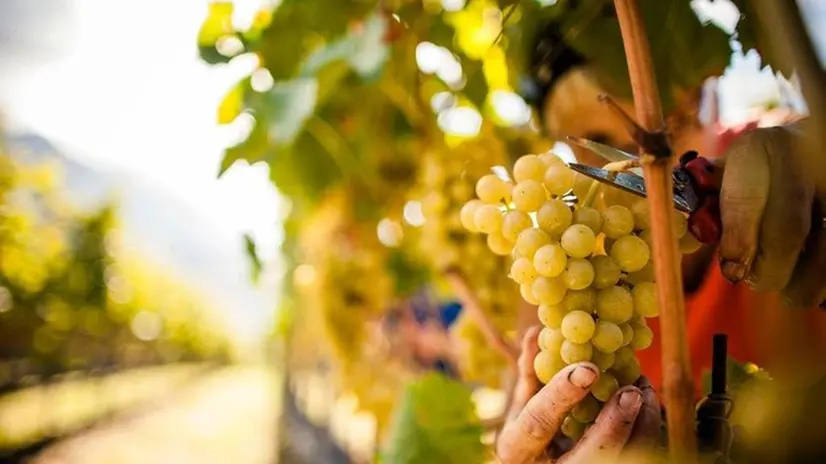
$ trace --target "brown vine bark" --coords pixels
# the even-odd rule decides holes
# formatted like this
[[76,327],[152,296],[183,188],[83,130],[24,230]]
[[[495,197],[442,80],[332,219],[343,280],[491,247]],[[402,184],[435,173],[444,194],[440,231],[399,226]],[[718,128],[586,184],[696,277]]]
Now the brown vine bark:
[[[652,258],[654,262],[657,281],[660,316],[662,352],[663,397],[667,414],[670,462],[693,462],[696,458],[696,438],[694,430],[693,386],[688,351],[685,318],[685,310],[679,254],[673,237],[673,190],[671,174],[672,158],[664,153],[651,153],[650,148],[640,147],[652,222],[653,248]],[[637,118],[640,125],[650,134],[662,134],[665,126],[652,60],[649,43],[637,0],[614,0],[627,59]]]

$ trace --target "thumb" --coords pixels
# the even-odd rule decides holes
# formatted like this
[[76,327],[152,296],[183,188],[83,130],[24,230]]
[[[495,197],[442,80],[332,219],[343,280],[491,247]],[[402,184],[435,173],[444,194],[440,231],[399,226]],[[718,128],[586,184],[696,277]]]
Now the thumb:
[[733,142],[725,156],[725,168],[720,196],[722,231],[720,247],[721,270],[727,279],[737,282],[747,277],[758,248],[760,224],[769,196],[770,180],[769,159],[762,130],[742,135]]

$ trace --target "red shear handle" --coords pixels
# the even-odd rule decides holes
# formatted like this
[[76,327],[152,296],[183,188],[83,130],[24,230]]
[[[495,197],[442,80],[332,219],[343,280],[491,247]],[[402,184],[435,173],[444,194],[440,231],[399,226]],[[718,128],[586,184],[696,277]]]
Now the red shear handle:
[[688,158],[682,166],[692,178],[693,187],[700,201],[699,207],[688,217],[688,229],[701,243],[709,244],[718,242],[721,236],[722,228],[720,216],[719,197],[722,182],[723,168],[711,163],[708,159],[698,156]]

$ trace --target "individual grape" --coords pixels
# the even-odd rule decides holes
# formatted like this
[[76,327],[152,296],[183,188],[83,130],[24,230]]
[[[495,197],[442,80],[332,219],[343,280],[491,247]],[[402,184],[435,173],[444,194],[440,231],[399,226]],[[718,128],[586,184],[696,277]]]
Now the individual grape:
[[592,288],[587,288],[582,290],[569,290],[563,299],[562,304],[566,311],[567,312],[579,310],[589,313],[593,313],[595,306],[596,297],[595,292]]
[[575,441],[582,437],[588,425],[578,421],[572,416],[570,415],[565,418],[561,427],[561,432],[567,437],[574,441]]
[[501,256],[505,256],[509,255],[512,250],[513,245],[499,232],[488,235],[487,240],[487,244],[490,250],[494,252],[497,255]]
[[546,198],[546,194],[544,188],[541,183],[533,180],[526,180],[516,184],[513,189],[512,196],[513,203],[517,210],[525,212],[531,212],[539,210]]
[[527,302],[534,305],[539,305],[539,300],[534,297],[532,290],[532,284],[521,284],[520,287],[520,293],[523,299]]
[[591,341],[594,347],[601,352],[606,353],[613,353],[622,346],[623,340],[623,335],[622,331],[618,325],[607,321],[600,320],[596,325],[594,333]]
[[595,420],[602,407],[601,403],[597,400],[592,395],[588,395],[574,407],[571,413],[572,417],[581,423],[589,423]]
[[555,277],[560,275],[565,270],[568,259],[566,253],[560,245],[555,243],[551,243],[543,246],[536,251],[533,257],[533,264],[538,274],[547,277]]
[[631,233],[634,228],[634,216],[628,208],[620,205],[614,205],[607,208],[603,211],[603,224],[602,231],[607,237],[617,239]]
[[560,351],[562,359],[568,364],[573,364],[573,363],[589,361],[591,358],[593,351],[592,345],[589,343],[577,344],[566,339],[562,344]]
[[563,336],[569,341],[574,343],[583,344],[591,340],[595,330],[595,323],[591,315],[583,311],[576,310],[566,314],[562,320],[561,329]]
[[543,383],[547,384],[555,374],[565,367],[565,363],[558,356],[557,352],[548,350],[548,351],[543,350],[538,353],[534,360],[534,367],[537,378]]
[[539,229],[535,228],[530,228],[521,232],[518,237],[514,249],[520,256],[533,260],[536,250],[543,246],[551,243],[551,238],[546,233]]
[[615,357],[614,353],[607,353],[603,352],[598,349],[594,349],[592,355],[591,361],[603,372],[609,369],[613,365]]
[[527,258],[522,257],[514,261],[511,266],[510,277],[519,284],[531,284],[538,275],[531,262],[532,261]]
[[633,313],[633,299],[629,291],[619,285],[598,290],[596,298],[597,315],[603,320],[616,323],[621,324],[630,320]]
[[581,290],[590,286],[594,279],[594,270],[589,260],[572,258],[567,261],[567,265],[564,272],[562,274],[562,278],[568,288],[572,290]]
[[475,214],[478,208],[484,204],[481,200],[473,199],[464,204],[460,211],[460,220],[463,227],[471,232],[479,232],[479,231],[475,223]]
[[630,273],[625,277],[626,282],[637,285],[641,282],[655,282],[655,273],[653,261],[649,260],[649,262],[640,270],[636,272]]
[[687,220],[686,216],[682,213],[678,211],[674,211],[673,218],[674,236],[678,239],[685,235],[687,231]]
[[499,232],[502,226],[503,218],[502,213],[496,205],[487,204],[479,206],[474,213],[474,224],[479,231],[488,234]]
[[632,324],[633,336],[629,346],[635,350],[643,350],[651,346],[653,339],[653,332],[646,324]]
[[555,305],[540,305],[538,309],[538,316],[542,324],[546,327],[554,329],[560,329],[563,319],[568,312],[562,304],[557,304]]
[[569,256],[576,258],[584,258],[590,255],[594,249],[596,242],[596,238],[592,230],[587,226],[580,224],[576,224],[567,228],[563,234],[560,243]]
[[659,315],[659,309],[657,299],[657,289],[656,284],[649,282],[640,282],[631,290],[634,303],[635,312],[642,317],[647,318],[655,317]]
[[612,367],[611,370],[618,381],[625,385],[634,384],[639,378],[641,374],[641,366],[637,358],[633,357],[630,361]]
[[561,332],[562,331],[546,327],[541,330],[539,335],[538,344],[541,349],[546,351],[550,351],[557,354],[561,349],[561,347],[565,339]]
[[634,362],[638,362],[636,356],[631,348],[626,345],[615,352],[615,356],[614,369]]
[[550,152],[549,152],[538,155],[539,159],[548,167],[560,165],[565,167],[565,162],[561,158],[555,154]]
[[573,214],[567,204],[561,200],[557,199],[551,199],[543,204],[537,212],[537,222],[540,228],[552,236],[557,237],[561,236],[564,231],[571,225]]
[[559,196],[563,195],[572,189],[574,184],[574,171],[563,165],[554,165],[547,168],[544,177],[544,184],[550,194]]
[[620,278],[622,273],[620,267],[613,259],[608,256],[604,256],[603,255],[591,257],[591,262],[594,272],[593,286],[598,289],[608,288],[616,284]]
[[549,278],[540,276],[536,278],[531,286],[531,289],[534,296],[541,304],[552,305],[560,303],[563,299],[566,291],[566,287],[563,281],[559,277]]
[[624,347],[630,344],[633,338],[634,332],[632,326],[628,323],[624,323],[619,325],[623,335],[622,346]]
[[642,269],[648,262],[650,258],[650,251],[648,246],[643,240],[636,236],[630,235],[619,238],[611,248],[610,255],[617,263],[622,271],[627,272],[634,272]]
[[638,230],[643,229],[648,229],[651,227],[650,210],[648,202],[644,200],[639,200],[632,204],[631,209],[630,207],[634,220],[634,228]]
[[599,234],[601,232],[603,221],[602,215],[594,208],[584,206],[580,206],[573,214],[573,224],[580,224],[588,226],[595,234]]
[[522,155],[515,163],[513,167],[513,178],[518,183],[527,180],[533,180],[541,183],[544,180],[545,172],[548,168],[544,162],[536,155]]
[[574,180],[573,193],[580,201],[586,198],[587,194],[594,182],[598,182],[588,177],[578,173],[575,173]]
[[609,372],[603,372],[591,388],[591,394],[598,400],[604,403],[610,400],[610,399],[619,388],[618,382],[614,375]]
[[514,243],[516,242],[520,233],[525,230],[532,227],[533,223],[529,215],[523,211],[512,210],[505,213],[502,222],[502,233],[506,239]]
[[638,236],[641,239],[647,244],[650,250],[653,250],[653,238],[652,231],[649,229],[645,229],[640,232]]
[[493,174],[489,174],[480,178],[477,182],[475,188],[476,193],[479,199],[485,203],[495,205],[506,199],[509,195],[509,188],[506,182]]
[[679,240],[679,249],[681,253],[686,254],[693,254],[701,248],[702,244],[691,232],[686,232]]

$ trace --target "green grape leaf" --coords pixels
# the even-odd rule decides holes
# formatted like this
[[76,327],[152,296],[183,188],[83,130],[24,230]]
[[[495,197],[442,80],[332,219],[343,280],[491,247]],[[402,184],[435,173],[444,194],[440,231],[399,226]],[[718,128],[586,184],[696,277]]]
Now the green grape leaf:
[[276,82],[270,90],[264,93],[254,93],[248,96],[248,105],[259,114],[264,114],[269,124],[268,131],[271,140],[274,144],[287,146],[291,145],[302,130],[307,119],[311,117],[315,111],[318,92],[318,80],[312,77],[298,78],[288,81]]
[[251,164],[264,159],[270,148],[270,138],[268,132],[268,124],[263,115],[257,115],[252,128],[247,138],[238,144],[226,149],[220,165],[218,176],[220,177],[224,172],[238,160],[245,160]]
[[407,386],[395,411],[389,434],[389,439],[382,451],[381,462],[385,464],[438,463],[475,463],[484,461],[484,447],[481,441],[482,428],[476,413],[470,390],[464,385],[437,373],[432,373]]
[[261,57],[264,65],[271,73],[276,80],[291,78],[298,72],[303,62],[310,54],[324,45],[339,38],[351,27],[358,29],[364,26],[359,24],[376,5],[376,0],[352,0],[335,3],[300,0],[284,0],[276,8],[270,22],[261,32],[260,39],[251,46]]
[[[711,23],[704,24],[699,20],[688,2],[681,0],[641,0],[641,7],[652,55],[661,98],[666,112],[673,110],[678,96],[698,87],[708,77],[722,73],[729,62],[731,51],[728,34]],[[610,3],[603,0],[581,0],[561,17],[563,33],[567,42],[591,61],[601,81],[612,94],[627,98],[631,96],[631,91],[621,34],[617,18],[610,8]]]
[[232,24],[232,17],[234,9],[232,2],[214,2],[209,4],[208,13],[199,30],[197,38],[197,43],[201,59],[210,64],[226,63],[232,58],[222,54],[217,50],[216,45],[219,40],[228,36],[238,36]]
[[327,188],[339,182],[342,177],[342,171],[332,156],[318,140],[306,131],[302,131],[291,147],[275,147],[268,155],[266,160],[270,167],[270,178],[282,194],[301,204],[314,203],[319,200]]
[[251,278],[253,283],[257,283],[263,268],[263,264],[258,254],[256,245],[250,234],[244,234],[244,241],[246,253],[251,265]]

